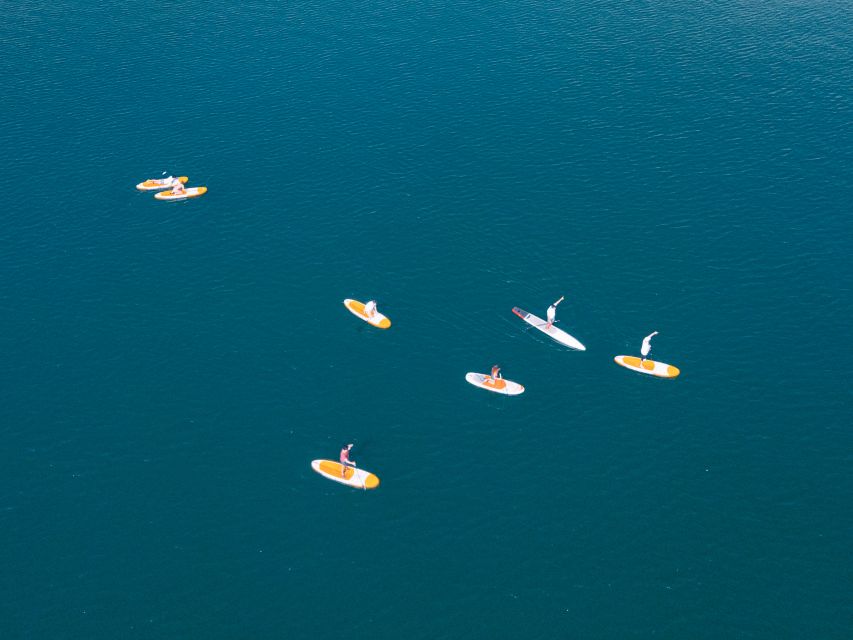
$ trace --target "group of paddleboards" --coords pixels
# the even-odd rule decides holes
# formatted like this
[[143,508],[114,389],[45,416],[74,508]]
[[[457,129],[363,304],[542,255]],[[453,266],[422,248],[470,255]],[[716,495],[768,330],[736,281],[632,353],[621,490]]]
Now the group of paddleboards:
[[[565,331],[555,326],[557,306],[564,300],[562,296],[547,308],[545,320],[518,307],[513,307],[512,312],[528,324],[560,344],[574,350],[585,351],[586,347],[576,338]],[[621,366],[637,372],[663,378],[675,378],[681,373],[677,367],[668,364],[647,359],[651,349],[650,340],[659,333],[655,331],[643,339],[641,347],[641,357],[618,355],[614,357],[614,361]],[[501,378],[499,367],[493,366],[491,374],[471,373],[466,374],[466,380],[473,385],[490,391],[507,395],[519,395],[525,391],[521,384]]]
[[[348,459],[349,452],[353,444],[343,446],[338,462],[320,459],[312,461],[312,468],[321,475],[336,482],[363,489],[373,489],[379,486],[379,478],[373,474],[357,468],[354,462]],[[585,351],[586,347],[576,338],[556,325],[556,308],[565,298],[561,297],[546,310],[546,320],[518,307],[513,307],[512,312],[528,324],[561,345],[577,351]],[[207,192],[207,187],[186,187],[188,176],[170,176],[148,179],[136,185],[139,191],[155,191],[154,197],[159,200],[184,200],[200,196]],[[651,349],[650,340],[659,333],[656,331],[644,338],[641,348],[641,357],[622,355],[615,356],[614,361],[621,366],[643,374],[664,378],[676,378],[681,371],[675,366],[646,359]],[[465,376],[466,381],[475,386],[492,392],[510,396],[522,394],[525,390],[524,385],[502,378],[499,366],[495,365],[488,374],[473,372],[468,372]],[[347,298],[342,302],[349,312],[372,326],[381,329],[391,328],[391,320],[378,311],[376,301],[363,302]]]
[[[379,478],[372,473],[356,468],[355,463],[347,458],[352,444],[342,447],[339,463],[329,460],[312,460],[312,468],[321,475],[331,480],[361,489],[372,489],[379,486]],[[512,312],[528,324],[560,344],[574,350],[585,351],[586,347],[575,337],[555,326],[557,306],[565,299],[561,297],[546,310],[546,320],[517,307],[513,307]],[[676,378],[681,372],[676,366],[648,359],[651,348],[651,339],[659,333],[654,331],[643,339],[640,350],[641,357],[622,355],[613,357],[616,364],[636,372],[660,378]],[[489,373],[468,372],[465,376],[467,382],[477,387],[500,394],[513,396],[522,394],[525,389],[523,385],[503,378],[499,366],[494,365]],[[373,326],[382,329],[388,329],[391,325],[391,320],[377,310],[376,301],[371,300],[366,303],[347,298],[342,303],[355,316]]]
[[136,188],[141,191],[157,191],[154,195],[155,199],[168,201],[183,200],[200,196],[207,192],[207,187],[203,186],[197,187],[186,187],[185,185],[189,179],[187,176],[181,176],[175,177],[171,176],[153,179],[148,179],[136,185]]

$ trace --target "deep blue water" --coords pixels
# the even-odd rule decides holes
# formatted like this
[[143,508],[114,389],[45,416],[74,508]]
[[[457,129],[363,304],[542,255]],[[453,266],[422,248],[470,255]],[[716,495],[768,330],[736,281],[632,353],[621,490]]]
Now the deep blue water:
[[[5,5],[0,30],[0,212],[0,427],[3,487],[0,491],[0,638],[368,638],[847,638],[853,625],[851,374],[853,143],[853,23],[848,2],[424,2],[55,3],[22,1]],[[312,458],[334,457],[344,441],[355,441],[354,459],[383,479],[377,492],[357,492],[321,479],[308,466]],[[589,350],[572,353],[532,333],[509,311],[516,305],[540,314],[563,293],[558,318]],[[132,186],[167,169],[211,190],[195,201],[161,204]],[[650,379],[615,366],[613,355],[638,353],[640,339],[654,329],[653,356],[683,369],[674,381]],[[464,374],[496,364],[528,390],[518,398],[495,397],[465,384]],[[385,333],[357,321],[340,305],[344,297],[374,298],[395,324]]]

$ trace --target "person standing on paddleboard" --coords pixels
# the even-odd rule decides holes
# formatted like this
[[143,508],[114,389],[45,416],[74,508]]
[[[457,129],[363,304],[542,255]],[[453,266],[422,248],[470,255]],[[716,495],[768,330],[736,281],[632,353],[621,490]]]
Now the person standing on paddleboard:
[[564,300],[564,296],[561,296],[558,300],[548,307],[546,314],[547,320],[546,326],[546,330],[551,328],[551,327],[555,321],[556,307]]
[[655,330],[654,332],[645,337],[643,340],[641,348],[641,362],[644,362],[651,349],[650,340],[659,333]]
[[375,316],[377,309],[377,304],[375,300],[371,300],[366,303],[364,307],[364,311],[365,315],[369,318],[373,318]]
[[341,477],[346,478],[346,470],[348,466],[354,468],[357,466],[355,462],[349,459],[349,453],[354,444],[350,443],[343,446],[340,453]]

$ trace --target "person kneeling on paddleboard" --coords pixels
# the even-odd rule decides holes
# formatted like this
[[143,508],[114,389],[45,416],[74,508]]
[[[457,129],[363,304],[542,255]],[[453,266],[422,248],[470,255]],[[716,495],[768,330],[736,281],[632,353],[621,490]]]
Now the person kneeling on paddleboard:
[[548,307],[546,314],[547,320],[546,329],[550,329],[555,321],[556,307],[564,300],[564,296],[560,296],[562,297]]
[[375,316],[377,309],[377,304],[375,300],[370,300],[365,304],[364,308],[364,312],[367,317],[372,318]]
[[355,462],[349,459],[349,451],[354,445],[350,443],[343,446],[340,453],[341,477],[346,477],[346,470],[348,466],[354,468],[357,466]]
[[501,378],[500,372],[500,368],[498,365],[494,365],[491,370],[491,377],[493,380],[497,380]]

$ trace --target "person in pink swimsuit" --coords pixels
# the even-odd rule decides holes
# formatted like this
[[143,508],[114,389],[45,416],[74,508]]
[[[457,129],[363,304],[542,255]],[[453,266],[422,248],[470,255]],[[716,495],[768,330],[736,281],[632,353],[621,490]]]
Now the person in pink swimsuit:
[[356,462],[349,459],[349,453],[354,444],[349,443],[343,446],[340,453],[341,476],[345,478],[346,476],[346,470],[347,466],[355,468],[356,466]]

